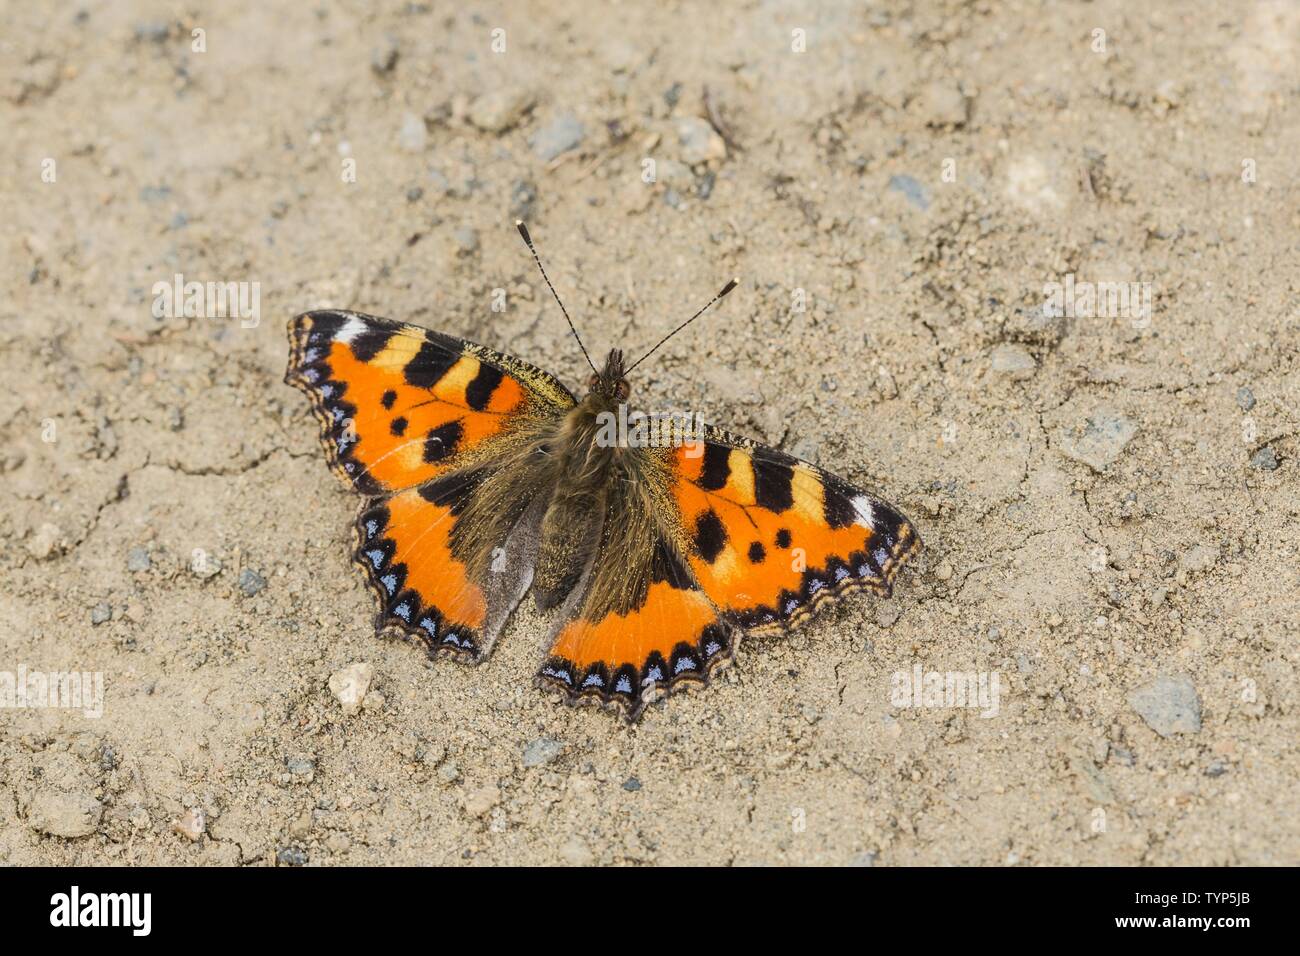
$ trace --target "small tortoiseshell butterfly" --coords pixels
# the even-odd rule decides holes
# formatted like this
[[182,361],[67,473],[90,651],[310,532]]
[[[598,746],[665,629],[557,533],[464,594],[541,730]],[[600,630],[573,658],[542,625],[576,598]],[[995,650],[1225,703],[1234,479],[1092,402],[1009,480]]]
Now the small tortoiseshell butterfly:
[[[704,425],[694,440],[668,447],[601,441],[601,423],[618,414],[630,392],[622,352],[613,349],[579,402],[557,378],[519,359],[461,339],[351,311],[325,310],[301,314],[289,322],[290,356],[285,380],[310,396],[331,468],[366,499],[356,521],[355,558],[381,603],[376,629],[394,626],[422,641],[429,651],[482,661],[530,585],[541,610],[562,606],[538,680],[561,690],[570,702],[590,700],[619,707],[633,721],[653,698],[688,682],[703,683],[736,653],[741,632],[765,634],[789,631],[832,600],[866,587],[887,596],[899,569],[921,546],[913,525],[892,505],[810,464],[746,438]],[[526,229],[518,228],[542,268]],[[733,280],[709,305],[735,288]]]

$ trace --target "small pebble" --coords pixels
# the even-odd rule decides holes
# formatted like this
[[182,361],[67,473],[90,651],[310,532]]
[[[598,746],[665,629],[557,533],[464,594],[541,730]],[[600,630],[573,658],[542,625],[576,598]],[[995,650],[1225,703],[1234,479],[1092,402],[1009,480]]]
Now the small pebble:
[[1251,388],[1244,386],[1238,389],[1236,396],[1236,400],[1240,408],[1244,412],[1248,412],[1255,406],[1256,400]]
[[91,611],[91,621],[92,625],[98,625],[106,622],[110,620],[112,616],[112,608],[107,602],[100,602],[93,607]]
[[1023,377],[1025,373],[1032,372],[1036,367],[1036,362],[1029,352],[1020,346],[1007,344],[994,348],[991,353],[991,367],[994,372],[1011,375],[1013,377]]
[[1086,420],[1082,430],[1061,430],[1057,443],[1060,450],[1066,457],[1087,465],[1099,474],[1118,458],[1128,443],[1135,437],[1139,430],[1138,426],[1125,416],[1106,407],[1098,407]]
[[1194,734],[1201,730],[1201,705],[1195,686],[1186,675],[1160,676],[1160,677],[1131,691],[1127,698],[1129,704],[1156,733],[1165,738],[1182,733]]
[[888,182],[888,189],[902,193],[912,205],[921,210],[926,210],[930,204],[930,198],[928,193],[922,185],[914,178],[908,175],[901,174],[891,176]]
[[548,162],[580,145],[585,135],[585,128],[575,115],[566,113],[555,118],[535,132],[530,139],[530,144],[539,158]]
[[697,117],[684,117],[674,121],[679,150],[677,158],[684,164],[692,166],[705,162],[724,159],[727,153],[725,142],[708,121]]
[[144,572],[150,570],[151,566],[151,558],[148,551],[142,547],[137,547],[130,549],[127,559],[127,567],[129,572]]
[[548,738],[538,738],[527,744],[523,751],[523,765],[527,768],[543,765],[549,763],[561,754],[565,745],[560,741]]
[[354,715],[359,712],[363,703],[373,677],[373,668],[369,663],[359,662],[350,665],[336,672],[329,678],[328,687],[340,704],[345,714]]
[[205,814],[201,808],[191,808],[173,823],[173,830],[193,842],[198,842],[205,831],[206,825]]
[[505,131],[516,124],[533,104],[533,99],[531,94],[521,89],[496,89],[475,99],[468,109],[467,117],[474,126],[487,132],[500,133]]
[[315,765],[315,761],[308,757],[298,756],[286,758],[286,768],[295,776],[303,776],[314,775]]
[[1277,469],[1280,464],[1275,451],[1271,446],[1264,446],[1255,452],[1252,456],[1250,462],[1251,467],[1260,471],[1273,471]]
[[639,791],[642,787],[640,780],[636,776],[631,776],[622,784],[622,788],[626,791],[631,792]]
[[295,846],[290,846],[279,849],[276,855],[276,859],[279,864],[291,866],[304,866],[308,861],[308,855],[302,848]]
[[238,585],[243,594],[248,597],[253,597],[266,587],[266,579],[248,567],[241,571],[238,581]]
[[38,560],[44,560],[54,555],[58,550],[58,543],[62,535],[61,529],[57,526],[50,523],[43,523],[28,542],[29,553]]

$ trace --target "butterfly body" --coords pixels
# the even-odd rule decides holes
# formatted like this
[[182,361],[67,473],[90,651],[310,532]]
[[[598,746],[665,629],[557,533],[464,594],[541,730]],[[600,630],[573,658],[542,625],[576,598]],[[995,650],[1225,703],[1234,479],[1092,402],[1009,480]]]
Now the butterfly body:
[[590,700],[620,708],[633,719],[657,696],[678,686],[703,682],[733,658],[741,633],[780,633],[795,627],[825,603],[864,587],[888,595],[896,573],[921,543],[910,523],[890,505],[807,463],[717,428],[705,427],[679,441],[634,443],[610,423],[628,420],[629,387],[621,351],[613,350],[580,401],[552,376],[520,360],[477,344],[359,313],[321,310],[291,319],[288,381],[310,395],[331,467],[367,500],[357,519],[355,558],[380,602],[379,627],[395,627],[423,642],[430,652],[478,661],[487,656],[513,610],[530,588],[543,612],[558,610],[539,679],[572,702]]

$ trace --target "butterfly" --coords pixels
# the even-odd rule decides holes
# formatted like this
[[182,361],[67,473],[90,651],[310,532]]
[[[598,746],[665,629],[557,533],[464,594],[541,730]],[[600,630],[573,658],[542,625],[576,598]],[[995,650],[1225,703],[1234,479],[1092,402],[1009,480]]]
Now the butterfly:
[[[331,470],[365,498],[355,524],[355,559],[379,602],[376,631],[395,628],[421,642],[430,653],[477,662],[487,658],[512,613],[531,586],[539,610],[559,609],[537,679],[572,703],[593,701],[619,710],[634,721],[652,700],[680,687],[703,684],[733,659],[742,635],[784,634],[839,597],[866,589],[888,597],[898,571],[921,547],[914,525],[891,504],[808,462],[714,426],[677,422],[654,441],[634,441],[609,423],[626,419],[630,369],[736,287],[734,279],[713,300],[629,367],[615,348],[597,370],[560,299],[554,295],[593,373],[580,400],[554,376],[516,357],[452,336],[356,312],[321,309],[290,319],[287,382],[308,394]],[[555,293],[524,223],[516,224],[548,286]]]

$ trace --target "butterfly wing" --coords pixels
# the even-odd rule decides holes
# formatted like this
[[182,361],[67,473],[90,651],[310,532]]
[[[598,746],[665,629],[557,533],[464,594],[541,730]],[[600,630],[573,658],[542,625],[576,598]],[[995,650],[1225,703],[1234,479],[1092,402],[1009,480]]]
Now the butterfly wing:
[[911,522],[890,504],[828,472],[763,445],[708,426],[701,439],[673,449],[672,499],[687,541],[685,554],[693,575],[708,598],[748,632],[783,632],[799,625],[820,606],[864,587],[888,597],[900,568],[919,550],[920,540]]
[[394,626],[424,642],[431,653],[448,653],[477,660],[485,656],[533,578],[542,514],[553,482],[544,445],[562,414],[575,403],[571,395],[554,377],[517,359],[462,340],[359,313],[326,311],[302,314],[289,322],[290,358],[285,380],[310,396],[330,465],[347,484],[370,498],[357,516],[355,562],[361,567],[381,606],[376,628]]
[[321,441],[332,469],[345,483],[369,497],[409,488],[491,458],[496,439],[508,439],[574,405],[573,395],[551,375],[523,361],[464,340],[361,313],[330,310],[304,313],[289,321],[290,357],[285,381],[307,393],[321,428]]
[[620,708],[631,721],[637,718],[648,702],[686,683],[706,684],[713,671],[731,660],[739,637],[731,621],[712,603],[690,573],[669,517],[671,464],[666,455],[656,450],[629,449],[605,489],[597,543],[575,587],[562,607],[548,655],[538,675],[542,684],[560,690],[570,703],[588,700]]

